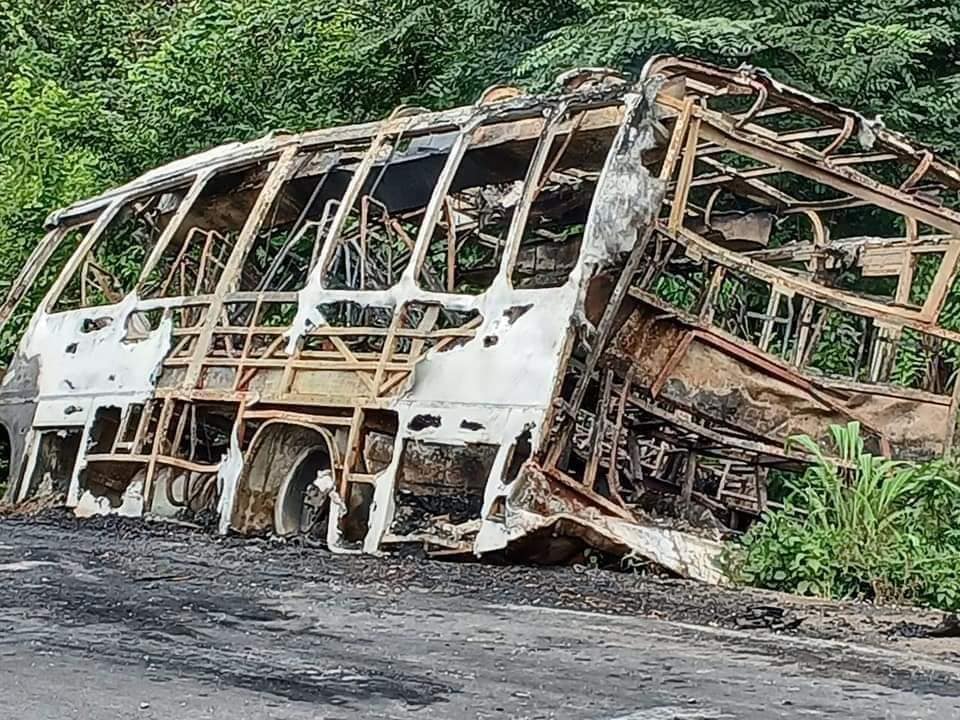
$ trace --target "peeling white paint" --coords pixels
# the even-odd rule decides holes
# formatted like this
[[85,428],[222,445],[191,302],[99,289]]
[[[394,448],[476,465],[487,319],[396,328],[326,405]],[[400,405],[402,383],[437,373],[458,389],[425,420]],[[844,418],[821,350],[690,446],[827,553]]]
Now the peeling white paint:
[[140,517],[143,513],[143,479],[134,479],[127,487],[121,498],[121,503],[117,508],[113,508],[108,498],[94,495],[88,490],[83,491],[74,509],[74,514],[78,517],[83,518],[100,515],[108,515],[112,514],[124,517]]
[[231,443],[228,451],[221,460],[218,470],[218,484],[220,491],[217,511],[219,515],[218,531],[221,535],[225,535],[229,529],[238,482],[243,469],[243,455],[238,438],[236,425],[234,426],[231,436]]

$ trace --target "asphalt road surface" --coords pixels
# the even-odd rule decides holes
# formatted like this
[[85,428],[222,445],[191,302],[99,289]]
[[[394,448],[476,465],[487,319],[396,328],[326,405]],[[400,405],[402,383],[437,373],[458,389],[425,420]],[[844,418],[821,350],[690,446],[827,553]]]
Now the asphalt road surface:
[[20,719],[209,718],[565,718],[608,720],[768,720],[772,718],[960,718],[960,663],[920,655],[902,648],[805,635],[731,629],[723,602],[703,601],[699,613],[715,612],[720,627],[650,618],[672,601],[692,606],[682,583],[643,585],[628,592],[597,571],[495,568],[406,560],[334,557],[321,550],[215,539],[193,533],[131,529],[129,525],[77,527],[0,519],[0,716]]

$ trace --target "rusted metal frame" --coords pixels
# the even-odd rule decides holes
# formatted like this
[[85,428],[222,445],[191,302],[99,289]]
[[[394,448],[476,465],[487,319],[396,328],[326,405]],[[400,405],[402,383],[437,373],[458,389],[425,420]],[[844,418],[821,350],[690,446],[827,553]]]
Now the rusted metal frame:
[[648,244],[653,234],[654,224],[650,223],[645,229],[633,248],[617,281],[593,339],[592,349],[586,359],[583,371],[573,391],[567,412],[568,420],[560,429],[558,436],[547,456],[545,463],[547,468],[554,468],[568,444],[574,428],[579,410],[602,353],[605,349],[613,329],[613,325],[645,253]]
[[771,292],[766,310],[766,314],[763,319],[763,325],[760,338],[758,345],[761,351],[767,352],[773,336],[774,324],[778,316],[780,301],[783,296],[775,285],[771,285]]
[[627,509],[618,505],[600,494],[584,485],[555,467],[542,467],[541,469],[545,476],[563,485],[599,507],[613,515],[632,522],[636,522],[636,517]]
[[[818,207],[824,203],[807,203],[791,196],[758,179],[783,174],[785,169],[775,166],[744,169],[736,169],[699,151],[697,156],[704,164],[716,169],[718,172],[698,174],[691,180],[691,187],[707,187],[727,184],[735,180],[739,180],[764,193],[794,206],[799,210],[805,207]],[[897,156],[889,154],[874,154],[869,156],[857,157],[838,157],[831,160],[832,166],[844,166],[849,159],[851,165],[855,160],[864,163],[893,159]],[[854,206],[865,204],[864,200],[848,198],[830,200],[824,209],[840,209],[850,202]],[[730,149],[720,146],[722,150],[728,151]]]
[[714,496],[718,501],[722,499],[731,470],[733,463],[732,461],[723,462],[723,467],[718,484],[718,489],[716,495]]
[[685,356],[692,342],[696,336],[696,331],[687,331],[683,336],[678,344],[666,361],[650,386],[650,394],[654,399],[659,395],[670,376],[680,362]]
[[381,394],[381,388],[384,378],[384,374],[392,358],[395,344],[397,331],[406,313],[406,307],[398,304],[394,312],[388,332],[386,336],[381,354],[377,364],[373,379],[373,396],[376,397]]
[[547,166],[539,181],[535,198],[542,192],[550,177],[555,171],[581,126],[586,115],[586,110],[577,114],[576,119],[573,124],[567,131],[565,139],[552,160]]
[[[875,382],[889,374],[890,366],[894,360],[896,344],[902,334],[900,328],[895,326],[880,327],[879,338],[875,343],[874,354],[869,371],[869,378]],[[894,299],[895,304],[906,305],[909,301],[916,265],[916,249],[906,249],[903,255],[902,264]]]
[[[756,178],[761,176],[782,174],[783,170],[774,168],[763,168],[740,171],[716,160],[707,157],[701,159],[704,164],[717,168],[733,180],[739,180],[772,201],[779,203],[787,207],[793,207],[801,205],[801,201]],[[693,184],[697,186],[716,184],[715,180],[705,183],[698,183],[694,179]]]
[[627,397],[632,388],[634,373],[632,364],[627,371],[618,401],[616,418],[612,433],[610,454],[608,460],[607,485],[612,499],[618,504],[625,507],[625,503],[621,491],[619,472],[617,462],[619,455],[619,447],[620,437],[623,431],[623,426]]
[[[909,388],[893,388],[882,384],[874,386],[866,383],[827,377],[817,379],[818,384],[828,390],[838,391],[847,394],[854,393],[859,394],[868,393],[900,399],[906,398],[925,403],[945,405],[949,402],[944,396],[926,391]],[[721,328],[703,323],[697,316],[670,307],[659,298],[651,293],[632,287],[630,291],[631,296],[657,309],[668,312],[682,322],[703,332],[722,339],[738,347],[749,349],[740,338],[731,335]],[[782,362],[777,357],[774,362]]]
[[[469,330],[474,330],[482,324],[483,318],[478,316],[472,319],[458,329],[438,331],[440,339],[431,350],[439,352],[456,340],[462,337],[475,337],[476,333]],[[413,370],[413,366],[427,354],[422,351],[422,340],[414,340],[414,344],[421,341],[421,346],[416,352],[410,351],[410,367],[405,370],[395,370],[396,374],[391,378],[385,380],[380,386],[379,395],[383,396],[401,382],[406,379]],[[397,331],[396,337],[404,336],[406,331]]]
[[89,273],[89,259],[85,258],[82,267],[80,274],[80,298],[79,303],[81,308],[87,307],[87,285]]
[[702,323],[703,323],[711,326],[715,312],[715,304],[721,287],[726,274],[726,268],[721,264],[717,264],[714,270],[701,303],[699,316]]
[[[259,317],[263,301],[262,297],[258,297],[254,304],[254,308],[250,323],[246,328],[246,335],[241,353],[241,362],[237,367],[234,380],[234,389],[239,390],[241,386],[240,381],[244,369],[243,360],[249,357],[256,324]],[[224,328],[230,331],[230,328]]]
[[663,236],[667,243],[665,249],[661,240],[661,235],[657,234],[656,238],[657,246],[654,252],[654,256],[648,264],[645,270],[642,278],[638,284],[640,287],[647,288],[667,267],[673,258],[677,248],[682,246],[672,241],[670,237]]
[[343,462],[339,487],[340,498],[348,499],[347,490],[351,481],[352,469],[359,454],[360,435],[364,419],[364,410],[360,407],[355,407],[350,423],[346,445],[346,451]]
[[[890,324],[899,324],[946,339],[960,342],[960,334],[926,323],[918,312],[853,296],[794,276],[778,268],[764,264],[718,246],[687,228],[681,228],[676,239],[681,244],[694,245],[695,249],[711,260],[736,269],[763,281],[779,285],[787,290],[813,299],[842,311],[860,315],[867,315]],[[661,228],[660,232],[667,232]]]
[[792,364],[799,368],[805,367],[809,355],[808,350],[808,342],[810,339],[811,323],[815,306],[815,301],[805,297],[801,299],[803,307],[798,325],[798,332],[797,341],[793,355]]
[[760,441],[745,439],[724,432],[720,432],[681,417],[677,413],[661,408],[655,404],[647,401],[635,394],[631,394],[628,398],[628,404],[636,407],[649,415],[656,417],[689,433],[716,442],[719,446],[749,453],[756,453],[795,461],[808,462],[814,460],[811,456],[787,450],[780,446]]
[[[424,311],[424,315],[419,324],[417,330],[425,332],[434,327],[440,313],[440,305],[431,305]],[[411,357],[415,359],[419,358],[422,353],[425,342],[425,339],[421,337],[416,337],[411,344]],[[402,333],[397,333],[401,335],[407,336]],[[476,333],[471,333],[472,337]]]
[[694,99],[689,97],[684,100],[675,123],[674,129],[663,160],[659,177],[661,181],[668,182],[672,179],[675,167],[680,155],[693,112]]
[[686,145],[672,204],[668,227],[673,234],[682,226],[690,189],[690,183],[693,176],[697,155],[697,148],[700,120],[695,117],[690,121],[687,133]]
[[698,153],[700,159],[703,163],[719,170],[718,172],[701,174],[693,177],[691,183],[691,187],[702,187],[727,183],[735,179],[746,181],[746,180],[782,174],[783,170],[776,167],[766,167],[743,169],[733,168],[726,164],[707,155]]
[[684,468],[684,474],[680,491],[680,501],[683,507],[689,506],[692,496],[695,481],[698,462],[698,454],[696,450],[691,450],[687,452],[687,456]]
[[[335,150],[330,153],[331,159],[329,165],[315,184],[307,201],[295,222],[291,228],[289,237],[278,251],[259,285],[261,290],[267,287],[273,277],[277,273],[282,262],[295,244],[300,240],[301,228],[310,210],[333,171],[338,165],[343,154],[343,150]],[[308,276],[313,267],[313,262],[316,255],[316,246],[311,254],[311,265],[308,269]],[[304,226],[302,232],[306,232],[308,226]],[[321,149],[315,152],[323,152]],[[324,216],[327,212],[325,207]]]
[[[193,205],[211,177],[217,172],[216,166],[198,172],[193,177],[192,184],[180,202],[173,216],[161,234],[144,263],[143,269],[134,287],[137,293],[141,292],[143,286],[171,240],[174,236],[191,210]],[[168,184],[160,187],[172,188],[178,185]],[[159,188],[150,194],[161,192]],[[188,242],[185,238],[185,247]]]
[[177,452],[182,442],[184,433],[187,427],[188,422],[192,421],[192,417],[195,407],[194,403],[184,403],[179,416],[177,420],[177,424],[173,439],[170,446],[170,454],[172,455]]
[[202,232],[198,228],[194,227],[187,233],[182,246],[171,265],[170,269],[165,277],[159,288],[159,296],[165,296],[170,286],[179,269],[181,271],[181,295],[185,294],[182,289],[183,285],[183,274],[181,264],[187,253],[194,235]]
[[212,245],[215,234],[220,235],[212,231],[207,233],[206,240],[201,250],[201,255],[194,284],[193,295],[199,294],[205,279],[205,274],[207,267],[208,261],[222,266],[218,258],[212,257]]
[[[118,449],[131,449],[134,441],[127,441],[123,439],[129,433],[132,410],[137,405],[129,404],[123,408],[117,432],[112,444],[112,452],[116,453]],[[141,414],[138,420],[138,425],[143,416],[143,406],[139,406],[141,409]]]
[[[204,473],[214,473],[218,471],[219,463],[211,465],[202,463],[198,463],[169,455],[161,454],[156,456],[156,465],[170,466],[193,472]],[[98,454],[88,454],[86,458],[87,462],[118,462],[136,464],[149,464],[153,456],[128,454],[100,453]]]
[[[464,156],[473,139],[480,118],[478,114],[461,129],[448,154],[446,162],[439,176],[427,205],[424,210],[423,217],[411,250],[411,257],[405,272],[416,282],[422,273],[429,274],[424,267],[427,254],[441,213],[446,205],[447,196],[454,177],[459,169]],[[402,307],[398,305],[395,309],[395,315],[403,311]],[[436,287],[443,288],[446,284],[441,282]]]
[[955,241],[948,246],[944,254],[936,275],[928,292],[920,313],[922,320],[935,324],[946,300],[947,295],[954,283],[958,269],[957,264],[960,259],[960,241]]
[[[655,60],[644,69],[642,77],[645,79],[653,74],[665,72],[667,68],[676,74],[683,74],[689,83],[692,79],[687,74],[701,79],[692,81],[704,86],[717,87],[709,82],[714,82],[725,86],[731,83],[751,87],[760,85],[766,88],[769,95],[778,105],[825,122],[839,125],[843,118],[854,115],[851,111],[776,82],[768,77],[753,75],[745,77],[741,71],[718,67],[701,62],[696,62],[670,57]],[[915,149],[888,131],[878,127],[872,129],[879,138],[900,150],[906,155],[915,154]]]
[[[118,292],[114,287],[117,278],[97,262],[88,258],[85,264],[86,273],[91,285],[97,288],[102,296],[111,304],[119,303],[124,294]],[[82,305],[86,306],[85,301]]]
[[145,434],[149,426],[153,413],[154,405],[156,401],[152,400],[148,400],[143,404],[141,413],[137,427],[131,445],[131,453],[137,454],[142,452]]
[[166,433],[173,407],[176,401],[168,397],[163,399],[149,455],[145,474],[143,495],[145,508],[152,508],[155,490],[155,476],[158,459],[162,452],[163,438]]
[[[358,264],[359,280],[358,285],[360,290],[365,290],[367,286],[366,282],[367,250],[367,241],[369,214],[369,204],[367,201],[371,195],[365,195],[360,198],[359,240],[358,253]],[[382,176],[388,164],[388,160],[380,174]],[[391,150],[391,157],[393,152],[393,147]]]
[[755,467],[755,483],[756,501],[760,512],[766,512],[768,508],[767,491],[767,470],[760,466]]
[[450,293],[454,292],[456,278],[457,248],[456,223],[454,214],[449,197],[445,197],[443,208],[446,219],[446,290]]
[[371,133],[371,142],[362,160],[355,170],[334,215],[315,266],[311,274],[319,281],[321,287],[327,287],[324,277],[331,267],[334,253],[338,246],[343,227],[353,208],[371,170],[380,156],[381,150],[387,142],[387,138],[397,133],[405,133],[410,123],[410,119],[402,118],[378,123],[376,134]]
[[843,145],[847,142],[852,135],[854,131],[856,124],[853,117],[849,115],[844,115],[843,120],[844,124],[840,133],[829,146],[824,149],[821,153],[824,157],[829,157]]
[[736,120],[736,127],[743,127],[749,123],[766,104],[768,97],[768,91],[766,87],[761,84],[752,85],[757,93],[757,97],[754,103],[748,111]]
[[[70,217],[91,212],[112,202],[120,193],[149,191],[185,174],[204,171],[212,167],[237,166],[254,162],[266,156],[279,153],[292,144],[297,144],[309,149],[341,143],[355,143],[373,138],[384,126],[385,122],[402,123],[408,128],[406,134],[411,137],[455,130],[477,110],[472,106],[398,118],[387,121],[378,120],[360,124],[312,131],[298,135],[282,135],[245,144],[229,154],[220,154],[213,159],[185,166],[182,162],[164,172],[153,172],[132,182],[128,185],[93,199],[65,208],[51,221],[59,223]],[[539,105],[531,104],[529,96],[513,100],[508,100],[497,107],[504,121],[538,116]]]
[[207,350],[206,355],[210,355],[215,345],[216,337],[222,337],[224,344],[224,348],[230,357],[234,357],[238,354],[236,349],[233,344],[233,336],[229,333],[222,332],[220,328],[229,323],[229,319],[226,310],[225,304],[221,309],[221,315],[223,322],[222,326],[219,322],[211,336],[211,345]]
[[[294,392],[281,396],[272,396],[264,399],[258,392],[199,388],[186,391],[176,387],[159,387],[154,392],[154,397],[160,400],[173,399],[193,402],[235,404],[239,402],[244,406],[257,406],[265,404],[294,408],[325,406],[331,408],[351,410],[356,407],[358,401],[355,395],[350,395],[322,392]],[[363,406],[368,409],[393,409],[394,398],[363,400]]]
[[921,159],[914,170],[904,181],[900,186],[900,190],[906,191],[914,187],[923,177],[930,168],[934,160],[934,155],[929,151],[924,151]]
[[[747,442],[761,442],[742,435],[733,435],[723,442],[704,442],[703,433],[678,428],[672,420],[663,420],[656,427],[646,431],[646,436],[661,443],[655,463],[643,463],[645,467],[650,467],[657,479],[679,488],[682,481],[677,478],[677,458],[685,455],[692,450],[696,450],[701,460],[728,461],[736,462],[751,468],[760,462],[759,458],[761,454],[756,451],[739,447],[738,443]],[[793,461],[793,459],[781,457],[781,455],[771,456],[776,458],[774,464]],[[707,426],[695,426],[716,433],[721,438],[726,432],[719,432]],[[687,434],[681,436],[681,431]]]
[[352,421],[352,416],[318,415],[302,412],[268,409],[270,410],[246,410],[245,419],[250,420],[254,419],[273,420],[287,420],[303,422],[319,425],[329,425],[349,427]]
[[613,370],[608,369],[605,374],[605,378],[603,382],[601,395],[594,418],[594,423],[591,431],[590,444],[590,455],[583,482],[586,487],[592,490],[594,487],[601,457],[603,453],[603,441],[606,436],[609,408],[614,376]]
[[[335,337],[351,337],[362,336],[385,337],[389,331],[389,327],[361,326],[320,326],[311,331],[311,335]],[[419,329],[419,325],[417,329],[405,328],[398,328],[395,334],[401,338],[410,338],[423,340],[443,338],[450,336],[463,337],[474,337],[472,333],[462,327],[434,330]],[[253,330],[256,335],[284,335],[288,330],[283,326],[253,326]],[[246,333],[250,326],[230,325],[217,326],[217,334],[231,333],[236,334]],[[178,328],[173,333],[174,337],[197,332],[193,328]]]
[[193,360],[186,373],[182,383],[184,387],[196,387],[212,339],[226,302],[226,295],[236,282],[239,269],[267,214],[270,210],[277,195],[293,170],[299,149],[296,144],[285,149],[264,184],[253,208],[244,225],[218,282],[216,291],[198,337]]
[[708,332],[695,330],[690,334],[695,334],[696,338],[740,359],[785,382],[800,388],[807,392],[815,399],[836,412],[860,423],[862,427],[875,433],[879,437],[883,454],[890,457],[891,451],[888,439],[881,431],[870,422],[831,397],[827,393],[805,377],[793,371],[786,366],[755,352],[741,343],[732,342],[724,337]]
[[934,211],[912,195],[878,182],[867,176],[848,167],[835,166],[827,162],[817,162],[816,157],[798,150],[782,147],[761,137],[753,137],[733,127],[726,127],[715,118],[709,117],[698,108],[693,111],[705,120],[701,128],[701,135],[706,139],[728,146],[737,152],[827,185],[839,191],[906,216],[911,216],[928,225],[953,234],[960,234],[960,215],[945,208]]

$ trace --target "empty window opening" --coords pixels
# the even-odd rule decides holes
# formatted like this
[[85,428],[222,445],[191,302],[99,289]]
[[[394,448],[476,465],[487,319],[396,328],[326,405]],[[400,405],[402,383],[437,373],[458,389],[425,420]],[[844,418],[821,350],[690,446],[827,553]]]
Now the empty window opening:
[[30,319],[81,243],[90,228],[90,223],[54,231],[59,233],[59,239],[49,258],[40,270],[34,281],[18,290],[11,288],[9,299],[17,303],[17,307],[0,331],[0,365],[7,366],[15,349],[16,343],[22,335]]
[[89,432],[88,453],[93,454],[108,454],[112,453],[114,445],[117,440],[120,429],[121,411],[120,407],[99,407],[96,411],[93,423]]
[[236,413],[236,407],[228,405],[189,403],[177,401],[169,415],[168,422],[161,436],[160,453],[181,459],[202,464],[218,464],[225,453],[229,450]]
[[588,217],[601,171],[615,135],[615,128],[594,111],[581,111],[566,120],[551,145],[542,173],[535,179],[536,189],[511,275],[513,286],[519,288],[552,288],[564,285],[578,261]]
[[335,147],[301,154],[297,160],[297,167],[283,184],[272,204],[244,261],[239,286],[241,290],[294,291],[304,287],[311,272],[317,262],[337,208],[357,163],[367,149],[363,147]]
[[[383,351],[393,316],[393,308],[389,307],[365,305],[348,301],[321,304],[318,309],[323,323],[314,327],[303,337],[301,348],[301,356],[307,358],[338,357],[345,360],[344,352],[362,355],[378,354]],[[351,328],[354,332],[345,333],[338,329]]]
[[544,125],[543,119],[533,119],[507,125],[495,124],[478,127],[473,133],[441,206],[439,217],[433,229],[427,252],[419,271],[419,284],[425,289],[448,293],[479,294],[490,286],[497,274],[511,223],[522,197],[523,183]]
[[95,497],[106,499],[113,510],[123,506],[124,498],[131,486],[135,482],[139,483],[141,491],[146,472],[144,465],[136,463],[107,460],[88,459],[87,466],[81,470],[78,477],[81,494],[87,491]]
[[456,137],[456,133],[441,133],[411,138],[394,138],[381,147],[379,157],[370,170],[335,239],[323,271],[323,286],[337,289],[382,290],[394,285],[409,264],[417,235],[424,218],[425,210]]
[[133,289],[142,271],[147,258],[176,212],[189,186],[184,186],[127,201],[108,223],[85,256],[54,305],[54,312],[80,308],[114,304]]
[[160,257],[141,284],[140,296],[144,298],[173,297],[210,294],[215,291],[241,232],[275,164],[275,160],[264,160],[248,166],[221,171],[209,179],[182,222],[161,252]]
[[152,331],[158,329],[163,318],[165,312],[163,308],[155,308],[148,310],[140,310],[133,312],[128,316],[126,326],[126,334],[124,338],[124,342],[135,342],[146,339]]

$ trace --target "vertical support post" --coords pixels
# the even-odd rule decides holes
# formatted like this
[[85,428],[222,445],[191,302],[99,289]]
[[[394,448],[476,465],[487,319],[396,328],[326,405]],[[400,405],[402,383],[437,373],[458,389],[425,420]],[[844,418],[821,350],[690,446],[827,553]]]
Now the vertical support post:
[[590,441],[590,457],[584,479],[584,485],[591,491],[594,487],[601,457],[603,453],[603,441],[606,434],[607,414],[608,414],[614,374],[613,370],[606,370],[601,396],[597,405]]
[[692,497],[693,488],[695,480],[698,460],[698,454],[696,450],[690,450],[687,455],[681,492],[681,506],[685,508],[689,507]]

